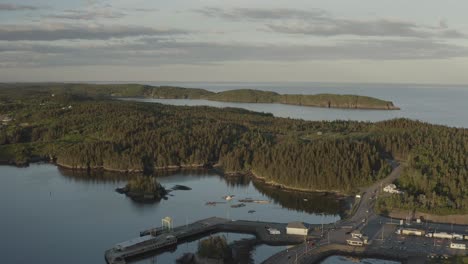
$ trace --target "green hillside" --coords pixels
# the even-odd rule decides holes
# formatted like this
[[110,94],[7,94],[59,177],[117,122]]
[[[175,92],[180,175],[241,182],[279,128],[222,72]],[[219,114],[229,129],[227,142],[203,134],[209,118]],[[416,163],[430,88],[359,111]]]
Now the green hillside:
[[399,109],[392,102],[366,96],[352,95],[325,94],[309,95],[300,95],[286,94],[282,95],[275,92],[247,89],[230,90],[216,93],[203,89],[188,88],[169,86],[152,86],[136,84],[68,84],[52,83],[50,84],[40,83],[38,84],[0,84],[0,87],[22,87],[18,91],[17,96],[28,97],[31,92],[67,97],[93,97],[106,98],[110,97],[129,98],[136,97],[166,99],[201,99],[225,102],[258,103],[275,103],[305,106],[333,108],[393,110]]

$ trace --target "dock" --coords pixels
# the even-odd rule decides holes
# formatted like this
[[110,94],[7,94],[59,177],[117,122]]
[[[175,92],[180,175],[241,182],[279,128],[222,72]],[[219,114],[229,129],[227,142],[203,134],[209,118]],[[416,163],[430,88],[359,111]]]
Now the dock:
[[[287,223],[280,223],[240,220],[231,220],[223,218],[213,217],[197,221],[190,224],[173,228],[165,228],[159,227],[146,230],[140,232],[140,237],[117,244],[113,247],[105,252],[105,258],[108,264],[125,264],[127,259],[133,258],[153,252],[176,246],[180,243],[197,239],[204,236],[222,232],[249,234],[255,235],[259,243],[263,243],[269,245],[293,245],[303,243],[307,237],[296,235],[288,235],[286,232]],[[279,234],[270,234],[269,229],[276,229],[282,232]],[[317,225],[308,225],[312,229]]]

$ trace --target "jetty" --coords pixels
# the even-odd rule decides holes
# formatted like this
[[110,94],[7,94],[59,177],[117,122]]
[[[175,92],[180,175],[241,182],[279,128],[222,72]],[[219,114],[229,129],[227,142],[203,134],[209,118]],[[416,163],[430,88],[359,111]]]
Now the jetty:
[[[151,252],[162,251],[166,249],[175,247],[180,243],[188,241],[192,241],[204,236],[222,232],[249,234],[255,235],[259,243],[270,245],[293,245],[302,243],[309,237],[298,235],[288,234],[286,230],[288,223],[280,223],[240,220],[232,220],[216,217],[206,218],[187,225],[172,228],[172,219],[168,218],[163,219],[163,226],[146,230],[140,232],[140,237],[135,238],[115,245],[104,253],[107,264],[126,264],[128,259],[132,259],[144,255],[150,254]],[[279,233],[273,233],[268,231],[272,229],[281,230]],[[311,229],[316,227],[316,225],[305,224]]]

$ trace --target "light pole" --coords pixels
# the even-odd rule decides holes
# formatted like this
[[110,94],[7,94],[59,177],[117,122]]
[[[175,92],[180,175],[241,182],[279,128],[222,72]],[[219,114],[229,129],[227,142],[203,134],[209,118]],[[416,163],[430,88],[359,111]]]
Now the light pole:
[[385,223],[382,227],[382,242],[384,239],[384,233]]
[[323,230],[324,226],[323,220],[324,216],[324,213],[322,213],[321,220],[322,235],[323,238],[324,230],[324,228]]

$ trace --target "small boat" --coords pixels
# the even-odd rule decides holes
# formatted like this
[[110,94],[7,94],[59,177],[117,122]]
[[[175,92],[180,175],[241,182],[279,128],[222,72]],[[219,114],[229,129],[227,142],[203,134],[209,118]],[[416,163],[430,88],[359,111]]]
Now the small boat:
[[309,200],[306,198],[304,198],[303,201],[307,202]]
[[261,204],[267,204],[270,202],[267,200],[255,200],[252,202],[256,203]]
[[243,207],[247,206],[243,203],[241,203],[239,204],[231,205],[231,208],[237,208]]
[[249,210],[248,213],[253,213],[257,211],[254,210]]
[[226,195],[228,196],[223,196],[223,199],[228,200],[228,201],[233,199],[235,196],[236,195]]
[[240,199],[239,202],[246,203],[254,203],[263,204],[267,204],[270,202],[267,200],[256,200],[249,198],[245,198],[247,199]]
[[216,204],[216,202],[206,202],[205,205],[210,206],[215,206]]

